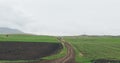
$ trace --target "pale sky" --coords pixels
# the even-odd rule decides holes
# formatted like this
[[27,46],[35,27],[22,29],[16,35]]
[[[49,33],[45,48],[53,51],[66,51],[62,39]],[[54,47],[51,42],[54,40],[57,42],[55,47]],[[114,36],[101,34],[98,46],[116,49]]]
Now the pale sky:
[[120,0],[0,0],[0,27],[8,27],[18,29],[25,32],[30,33],[44,35],[79,35],[83,34],[96,35],[120,35]]

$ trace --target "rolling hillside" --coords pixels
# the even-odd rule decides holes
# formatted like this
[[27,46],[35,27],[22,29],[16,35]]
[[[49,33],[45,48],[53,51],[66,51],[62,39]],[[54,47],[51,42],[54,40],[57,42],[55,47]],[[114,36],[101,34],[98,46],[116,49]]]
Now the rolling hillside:
[[0,34],[21,34],[25,33],[21,31],[16,29],[13,29],[5,27],[0,27]]

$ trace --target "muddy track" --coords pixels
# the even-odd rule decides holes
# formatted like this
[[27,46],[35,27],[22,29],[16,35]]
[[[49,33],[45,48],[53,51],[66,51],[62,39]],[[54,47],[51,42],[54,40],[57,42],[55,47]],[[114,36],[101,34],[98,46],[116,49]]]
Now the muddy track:
[[75,63],[75,53],[74,49],[71,44],[70,44],[62,39],[60,39],[60,43],[61,41],[67,49],[67,53],[66,56],[63,57],[58,59],[51,60],[47,60],[34,62],[26,62],[29,63]]

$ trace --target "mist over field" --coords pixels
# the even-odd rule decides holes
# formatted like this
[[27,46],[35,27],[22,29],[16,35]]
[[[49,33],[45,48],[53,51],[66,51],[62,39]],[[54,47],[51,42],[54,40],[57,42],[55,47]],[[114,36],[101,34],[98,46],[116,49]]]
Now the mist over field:
[[80,0],[0,0],[0,27],[9,27],[14,29],[18,29],[24,32],[29,33],[44,35],[78,35],[82,34],[97,35],[120,35],[120,14],[120,1],[118,0]]

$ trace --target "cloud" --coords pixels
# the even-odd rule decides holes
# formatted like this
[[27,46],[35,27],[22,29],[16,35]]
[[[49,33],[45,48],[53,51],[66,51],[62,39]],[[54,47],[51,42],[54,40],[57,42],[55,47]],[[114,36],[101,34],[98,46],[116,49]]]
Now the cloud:
[[93,0],[55,0],[1,0],[0,3],[0,26],[4,27],[3,26],[15,28],[22,30],[22,31],[36,34],[40,34],[59,35],[68,35],[91,34],[95,34],[99,35],[102,34],[106,34],[119,35],[120,30],[119,26],[120,28],[119,22],[120,24],[120,10],[119,5],[120,7],[120,1],[118,0],[99,0],[101,1]]
[[0,26],[5,27],[9,27],[7,26],[14,28],[19,28],[20,29],[24,28],[25,25],[32,21],[32,18],[29,16],[28,16],[24,13],[25,12],[21,10],[23,9],[18,9],[13,7],[5,6],[0,6],[0,20],[1,24],[0,22],[1,25]]

